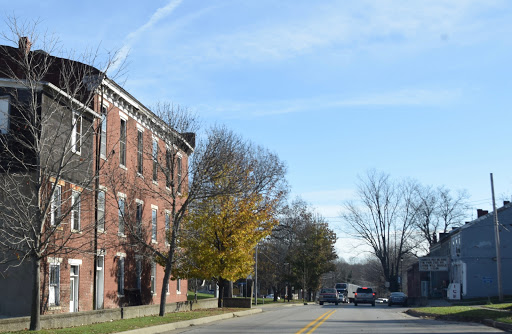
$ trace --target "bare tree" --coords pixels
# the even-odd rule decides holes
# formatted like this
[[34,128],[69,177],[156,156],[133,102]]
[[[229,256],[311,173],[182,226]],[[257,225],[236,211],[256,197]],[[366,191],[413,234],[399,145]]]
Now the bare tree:
[[416,214],[413,205],[413,198],[416,184],[412,182],[396,183],[391,180],[389,175],[372,170],[367,173],[365,178],[361,178],[358,187],[358,195],[361,202],[347,202],[342,217],[357,237],[371,247],[372,253],[379,261],[382,267],[383,275],[393,291],[397,291],[399,287],[398,278],[401,259],[404,255],[410,253],[414,246],[411,242],[411,235],[414,229]]
[[468,205],[467,202],[468,196],[465,191],[459,191],[454,194],[448,189],[444,187],[439,187],[435,189],[430,186],[423,186],[417,185],[416,190],[416,197],[414,206],[416,211],[416,225],[422,237],[422,241],[426,241],[428,248],[437,241],[437,233],[441,232],[446,233],[450,227],[460,226],[467,216]]
[[[41,294],[41,260],[90,250],[90,239],[85,236],[94,229],[94,225],[79,224],[78,215],[93,215],[94,181],[96,173],[94,163],[93,139],[98,121],[93,106],[93,100],[98,81],[102,79],[113,59],[108,56],[98,68],[85,64],[98,64],[98,53],[89,53],[71,60],[54,56],[62,53],[57,39],[50,35],[38,36],[36,23],[23,23],[14,18],[8,18],[9,30],[2,37],[18,47],[0,46],[0,75],[2,79],[0,90],[1,112],[0,159],[0,262],[6,271],[18,266],[32,272],[32,292],[30,330],[40,330],[40,315],[43,309]],[[63,228],[69,221],[71,229]],[[40,48],[35,51],[30,50],[32,46]]]

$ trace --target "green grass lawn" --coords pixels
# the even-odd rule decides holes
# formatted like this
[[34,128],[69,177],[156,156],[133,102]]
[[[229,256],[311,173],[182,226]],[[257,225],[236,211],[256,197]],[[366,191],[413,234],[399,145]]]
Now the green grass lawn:
[[[164,317],[154,316],[120,320],[84,326],[79,326],[70,328],[42,330],[34,333],[41,333],[48,334],[52,333],[67,334],[102,334],[120,332],[140,328],[164,324],[200,318],[232,312],[241,311],[245,309],[211,309],[190,311],[186,312],[168,313]],[[13,333],[25,333],[28,331],[19,331]]]
[[[213,294],[201,293],[197,293],[197,299],[200,300],[198,299],[214,298],[214,296]],[[187,294],[187,300],[189,301],[194,300],[194,292],[192,291],[188,291]]]
[[485,319],[491,319],[502,322],[508,323],[512,323],[512,313],[495,310],[486,309],[472,306],[450,306],[448,307],[429,307],[412,309],[413,312],[418,312],[429,316],[441,318],[465,321],[472,321],[479,322]]
[[497,309],[506,310],[512,311],[512,303],[505,303],[501,304],[493,304],[485,305],[485,307],[489,308],[493,308]]

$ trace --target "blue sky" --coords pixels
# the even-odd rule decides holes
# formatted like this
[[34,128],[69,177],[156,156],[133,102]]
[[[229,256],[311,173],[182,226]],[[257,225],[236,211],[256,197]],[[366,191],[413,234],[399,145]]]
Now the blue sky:
[[[512,121],[512,2],[508,0],[354,1],[247,0],[97,1],[3,1],[2,8],[5,15],[15,15],[20,19],[40,19],[39,30],[55,33],[64,47],[78,52],[101,45],[100,51],[120,50],[129,56],[123,86],[148,107],[159,101],[170,101],[187,107],[201,114],[205,124],[222,123],[256,143],[275,151],[288,165],[292,196],[302,196],[328,218],[339,237],[344,236],[339,215],[343,201],[353,198],[357,176],[373,168],[397,178],[414,178],[423,184],[468,190],[473,208],[492,209],[489,173],[494,172],[497,199],[510,199],[512,195],[511,155],[509,149]],[[347,258],[352,244],[341,237],[338,247],[341,256]],[[7,29],[3,20],[1,32]]]

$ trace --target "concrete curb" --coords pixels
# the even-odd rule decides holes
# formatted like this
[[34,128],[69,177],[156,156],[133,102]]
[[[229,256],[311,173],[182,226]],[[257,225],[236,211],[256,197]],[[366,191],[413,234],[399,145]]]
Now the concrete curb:
[[258,308],[242,311],[229,313],[213,316],[178,322],[155,326],[136,329],[123,332],[121,333],[130,334],[154,334],[161,333],[187,327],[192,326],[200,325],[210,323],[216,321],[228,319],[235,317],[239,317],[246,316],[262,312],[262,309]]

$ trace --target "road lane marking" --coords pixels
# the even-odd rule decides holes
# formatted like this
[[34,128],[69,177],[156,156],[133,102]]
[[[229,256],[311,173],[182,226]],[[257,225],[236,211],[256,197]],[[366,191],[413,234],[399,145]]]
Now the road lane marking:
[[[302,333],[309,328],[319,322],[315,327],[308,332],[309,333],[311,333],[322,323],[333,314],[336,310],[332,310],[334,311],[328,311],[323,314],[311,322],[303,328],[297,332],[296,333],[296,334],[300,334]],[[321,319],[324,318],[323,320]]]
[[312,333],[324,322],[334,313],[337,311],[335,310],[334,310],[326,316],[320,321],[310,330],[306,333],[308,334]]

